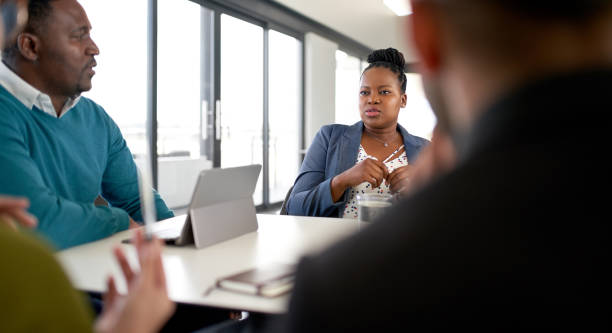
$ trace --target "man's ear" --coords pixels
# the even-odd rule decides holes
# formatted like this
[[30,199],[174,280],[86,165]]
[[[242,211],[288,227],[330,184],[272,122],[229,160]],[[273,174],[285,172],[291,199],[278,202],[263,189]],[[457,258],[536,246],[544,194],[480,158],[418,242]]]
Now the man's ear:
[[440,70],[441,64],[441,40],[440,27],[437,18],[437,13],[430,3],[425,1],[411,0],[413,13],[410,22],[413,42],[420,58],[420,62],[421,70],[427,73],[436,73]]
[[401,108],[402,108],[406,107],[407,101],[407,94],[405,93],[404,92],[401,96]]
[[17,44],[20,54],[26,59],[33,62],[37,61],[39,56],[40,44],[40,39],[35,35],[31,33],[25,32],[21,32],[17,37]]

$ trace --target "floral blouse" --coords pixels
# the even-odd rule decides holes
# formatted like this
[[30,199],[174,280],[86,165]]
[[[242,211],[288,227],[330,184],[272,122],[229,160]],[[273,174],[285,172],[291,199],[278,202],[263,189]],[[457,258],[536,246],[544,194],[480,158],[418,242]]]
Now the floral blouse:
[[[391,194],[390,186],[385,179],[383,182],[378,188],[373,189],[371,184],[369,182],[365,182],[351,188],[344,209],[343,218],[347,218],[358,219],[358,209],[356,197],[357,193],[370,193]],[[383,163],[387,168],[389,173],[400,167],[408,165],[408,160],[404,149],[404,145],[402,145],[397,149],[384,160]],[[360,145],[356,163],[357,164],[368,158],[377,160],[377,158],[369,155],[361,145]],[[392,158],[397,155],[401,151],[403,152],[396,157]]]

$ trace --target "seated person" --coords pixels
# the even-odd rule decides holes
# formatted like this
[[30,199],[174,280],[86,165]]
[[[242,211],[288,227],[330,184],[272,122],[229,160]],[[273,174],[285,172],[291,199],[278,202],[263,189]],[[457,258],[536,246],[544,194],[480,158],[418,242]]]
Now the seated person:
[[351,218],[359,218],[355,197],[357,193],[394,193],[402,190],[402,185],[411,174],[411,167],[420,152],[429,142],[425,139],[409,134],[398,122],[399,109],[406,106],[406,77],[404,73],[405,61],[402,53],[392,48],[372,52],[368,58],[369,65],[362,74],[359,95],[359,102],[361,121],[351,126],[335,124],[322,127],[317,134],[307,153],[287,203],[287,212],[291,215],[324,216]]
[[[99,50],[89,34],[91,25],[84,10],[76,0],[30,0],[28,7],[28,17],[25,28],[3,52],[0,69],[0,193],[27,197],[31,203],[30,212],[38,218],[38,230],[58,248],[64,248],[100,239],[134,226],[141,218],[136,165],[118,127],[101,106],[79,94],[90,89]],[[172,218],[173,214],[156,192],[155,201],[158,219]],[[96,207],[93,202],[100,195],[109,202],[110,207]]]

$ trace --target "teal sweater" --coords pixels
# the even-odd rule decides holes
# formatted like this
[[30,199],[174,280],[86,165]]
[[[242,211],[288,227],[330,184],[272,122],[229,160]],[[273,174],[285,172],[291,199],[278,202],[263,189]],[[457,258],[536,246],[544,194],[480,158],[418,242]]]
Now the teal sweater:
[[[36,108],[28,109],[0,85],[0,194],[28,197],[30,201],[30,212],[39,219],[38,230],[58,248],[65,248],[100,239],[129,228],[129,215],[136,221],[142,221],[138,189],[137,170],[131,154],[117,126],[101,107],[89,99],[82,97],[77,105],[60,118],[53,117]],[[164,219],[174,216],[156,192],[155,201],[158,219]],[[110,207],[96,207],[93,202],[99,194],[109,202]]]

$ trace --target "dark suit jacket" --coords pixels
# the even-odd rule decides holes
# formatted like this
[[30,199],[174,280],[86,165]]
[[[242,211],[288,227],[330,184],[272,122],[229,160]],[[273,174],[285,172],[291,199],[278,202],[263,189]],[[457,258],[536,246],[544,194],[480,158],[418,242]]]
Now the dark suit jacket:
[[[316,135],[304,159],[287,204],[287,211],[289,215],[315,216],[327,216],[338,217],[342,214],[349,190],[347,189],[340,200],[334,204],[331,194],[330,184],[333,177],[349,169],[355,165],[357,158],[363,130],[363,122],[359,121],[351,126],[336,124],[323,126]],[[410,164],[415,161],[419,152],[427,145],[428,141],[422,138],[409,134],[399,123],[397,127],[402,136],[407,157]]]
[[610,275],[607,271],[611,263],[609,251],[610,237],[609,196],[611,167],[604,161],[610,153],[609,134],[612,109],[612,71],[600,70],[556,76],[524,86],[503,98],[485,112],[475,126],[458,167],[409,199],[396,205],[382,220],[315,257],[306,258],[300,263],[285,330],[289,332],[348,331],[386,331],[394,327],[409,330],[461,329],[494,331],[521,328],[575,329],[585,331],[608,326],[610,311]]

